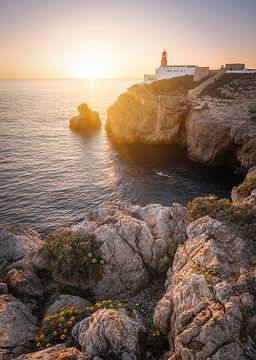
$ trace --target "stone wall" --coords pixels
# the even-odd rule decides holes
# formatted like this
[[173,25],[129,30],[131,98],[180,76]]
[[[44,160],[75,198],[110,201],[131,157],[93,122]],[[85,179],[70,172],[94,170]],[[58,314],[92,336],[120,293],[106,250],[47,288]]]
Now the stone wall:
[[210,75],[209,72],[209,67],[199,67],[195,69],[194,77],[193,80],[195,81],[199,81],[209,76]]

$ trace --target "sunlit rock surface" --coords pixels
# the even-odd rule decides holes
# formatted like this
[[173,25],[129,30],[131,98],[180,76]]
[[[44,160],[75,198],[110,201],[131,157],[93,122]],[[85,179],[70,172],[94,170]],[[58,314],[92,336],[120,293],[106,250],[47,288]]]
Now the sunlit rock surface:
[[89,108],[87,104],[83,103],[78,106],[78,109],[79,115],[74,117],[70,120],[70,128],[73,130],[80,132],[86,132],[90,130],[98,129],[101,127],[101,123],[98,112],[97,111],[93,111]]
[[187,149],[188,156],[195,161],[211,165],[226,165],[240,167],[247,170],[251,167],[256,165],[256,108],[255,104],[256,90],[256,74],[242,75],[226,74],[206,88],[200,97],[188,101],[187,90],[177,88],[176,93],[173,89],[169,92],[165,88],[161,89],[161,82],[154,82],[155,86],[159,83],[157,91],[152,89],[153,85],[133,86],[120,96],[117,100],[108,110],[108,117],[106,125],[107,132],[119,143],[174,144],[178,144]]
[[78,350],[77,349],[73,347],[69,348],[64,344],[60,344],[40,351],[22,355],[16,358],[15,360],[87,360],[88,358]]
[[103,310],[99,310],[90,317],[83,320],[74,327],[72,331],[72,335],[78,342],[81,347],[82,352],[91,360],[98,356],[103,358],[114,358],[122,360],[135,360],[140,358],[140,339],[143,334],[145,329],[137,316],[135,311],[129,312],[122,310],[105,309]]
[[190,224],[187,229],[188,241],[177,250],[173,264],[167,274],[166,293],[155,308],[154,321],[156,326],[164,333],[168,334],[173,355],[170,359],[184,359],[242,360],[248,359],[255,355],[255,333],[254,320],[256,295],[254,290],[256,283],[255,256],[249,248],[246,241],[231,234],[228,228],[218,221],[207,216]]
[[101,255],[105,262],[103,269],[102,276],[95,279],[74,279],[69,282],[60,277],[56,278],[57,281],[90,290],[96,296],[102,298],[114,297],[118,296],[119,298],[134,294],[146,287],[154,276],[164,274],[168,268],[178,245],[186,240],[186,234],[185,230],[186,226],[189,222],[189,217],[186,208],[174,203],[173,207],[165,207],[158,204],[151,204],[145,207],[135,206],[128,203],[120,203],[120,205],[104,207],[86,212],[85,221],[72,227],[72,231],[92,231],[95,235]]

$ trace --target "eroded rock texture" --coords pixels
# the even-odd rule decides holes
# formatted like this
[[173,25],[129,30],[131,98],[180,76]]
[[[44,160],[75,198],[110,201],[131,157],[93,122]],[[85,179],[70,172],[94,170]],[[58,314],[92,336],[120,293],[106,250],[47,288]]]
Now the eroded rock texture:
[[196,360],[236,360],[255,359],[256,352],[255,323],[256,310],[255,306],[256,294],[255,289],[256,283],[255,256],[245,241],[231,234],[228,229],[218,221],[207,216],[190,224],[187,229],[188,241],[177,250],[172,268],[168,272],[165,295],[160,301],[155,309],[154,320],[156,326],[164,333],[169,335],[169,341],[173,354],[169,359]]
[[184,134],[185,118],[189,110],[189,104],[186,100],[186,95],[183,94],[174,96],[164,95],[159,95],[154,93],[148,89],[145,90],[141,87],[132,87],[119,97],[115,104],[108,109],[108,116],[106,126],[107,131],[113,135],[118,142],[123,143],[134,143],[138,142],[150,144],[182,144],[184,141]]
[[89,301],[77,296],[71,295],[61,295],[50,305],[49,305],[46,311],[45,316],[54,315],[52,314],[57,313],[59,312],[61,308],[66,308],[74,306],[80,310],[84,310],[84,309],[92,304]]
[[72,335],[78,342],[81,347],[82,351],[89,359],[93,359],[98,356],[104,358],[113,358],[123,360],[135,360],[140,358],[140,346],[139,342],[142,335],[145,330],[137,316],[136,311],[128,312],[124,310],[102,309],[104,310],[99,310],[90,317],[83,320],[74,327],[72,331]]
[[10,224],[8,225],[4,225],[0,227],[0,245],[1,249],[0,256],[0,269],[1,271],[12,268],[18,267],[30,267],[32,258],[36,254],[38,250],[42,245],[42,241],[39,234],[35,231],[29,228],[24,225],[18,224]]
[[[84,288],[89,288],[97,297],[102,298],[117,297],[122,298],[136,293],[147,286],[151,278],[157,275],[164,274],[168,268],[178,245],[186,240],[186,234],[185,229],[190,220],[186,208],[174,203],[173,207],[166,207],[156,204],[145,206],[147,207],[134,206],[128,203],[123,203],[116,206],[103,207],[96,210],[87,211],[84,222],[72,227],[72,231],[84,231],[85,229],[94,232],[101,256],[105,260],[102,276],[96,279],[77,279],[69,283]],[[65,283],[64,279],[58,278],[57,280]]]
[[79,115],[74,117],[70,120],[70,128],[76,131],[81,132],[85,132],[91,130],[97,129],[101,127],[101,123],[98,112],[97,111],[93,111],[89,108],[87,104],[83,103],[78,106],[78,109]]
[[23,303],[18,299],[10,295],[0,295],[0,360],[10,360],[20,354],[28,352],[31,349],[38,330],[36,325],[37,321],[33,313],[34,309],[30,306]]
[[84,354],[83,355],[80,351],[73,347],[69,348],[67,348],[65,344],[60,344],[50,348],[36,352],[31,353],[22,355],[15,359],[16,360],[85,360],[87,359]]
[[206,88],[204,95],[198,99],[192,101],[192,111],[187,122],[187,153],[191,158],[200,162],[212,165],[230,165],[241,166],[244,170],[256,165],[256,108],[255,104],[256,90],[256,78],[255,74],[235,76],[231,74],[226,74],[213,84]]

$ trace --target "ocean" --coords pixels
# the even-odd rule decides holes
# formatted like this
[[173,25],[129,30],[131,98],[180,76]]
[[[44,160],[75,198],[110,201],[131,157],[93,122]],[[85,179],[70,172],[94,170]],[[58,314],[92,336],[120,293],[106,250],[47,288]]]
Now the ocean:
[[[229,169],[207,167],[188,160],[183,151],[171,146],[127,145],[116,145],[114,141],[107,137],[104,127],[107,115],[107,108],[130,86],[140,81],[137,80],[3,80],[0,83],[0,223],[23,223],[44,234],[60,226],[67,226],[81,220],[86,209],[120,201],[129,201],[135,204],[160,203],[169,207],[174,201],[185,205],[194,197],[212,194],[222,197],[229,197],[232,187],[240,181],[239,176]],[[93,110],[97,110],[103,123],[102,130],[86,135],[79,134],[69,130],[69,119],[77,114],[77,106],[85,101]]]

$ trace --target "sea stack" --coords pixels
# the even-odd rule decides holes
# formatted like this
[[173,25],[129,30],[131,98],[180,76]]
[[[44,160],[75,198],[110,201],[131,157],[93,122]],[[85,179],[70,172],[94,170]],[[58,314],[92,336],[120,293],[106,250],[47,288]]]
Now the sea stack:
[[71,117],[70,124],[70,128],[73,130],[80,132],[86,132],[91,130],[98,129],[101,127],[101,122],[99,117],[99,113],[96,111],[92,111],[88,106],[86,103],[83,103],[79,105],[77,109],[79,113],[79,115],[72,118]]

